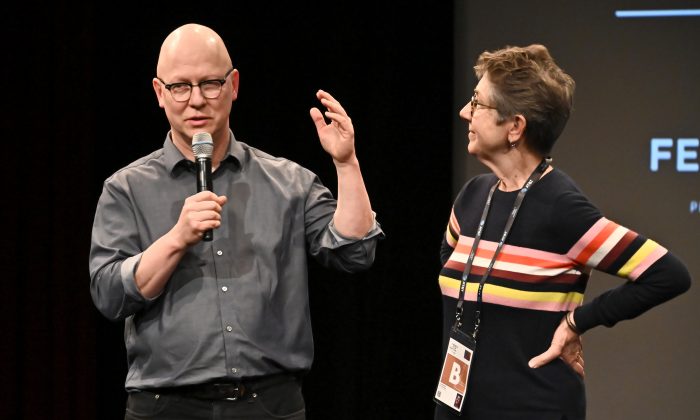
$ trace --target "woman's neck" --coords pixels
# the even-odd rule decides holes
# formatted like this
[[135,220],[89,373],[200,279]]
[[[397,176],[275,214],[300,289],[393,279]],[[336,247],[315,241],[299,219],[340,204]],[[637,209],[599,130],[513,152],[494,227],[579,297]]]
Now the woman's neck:
[[[500,180],[499,189],[506,192],[519,190],[523,187],[531,175],[542,161],[542,158],[533,154],[516,152],[511,152],[497,160],[492,160],[484,162]],[[552,169],[550,165],[543,175],[549,172]]]

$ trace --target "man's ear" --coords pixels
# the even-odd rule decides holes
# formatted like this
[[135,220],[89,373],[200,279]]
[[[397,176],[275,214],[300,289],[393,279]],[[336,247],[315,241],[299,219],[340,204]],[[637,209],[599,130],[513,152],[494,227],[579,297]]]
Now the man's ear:
[[152,82],[153,88],[157,97],[158,103],[160,108],[164,108],[164,98],[163,98],[165,91],[164,87],[160,81],[156,78],[153,78]]
[[237,98],[239,90],[240,76],[238,70],[234,69],[231,75],[232,93],[232,101],[235,101]]

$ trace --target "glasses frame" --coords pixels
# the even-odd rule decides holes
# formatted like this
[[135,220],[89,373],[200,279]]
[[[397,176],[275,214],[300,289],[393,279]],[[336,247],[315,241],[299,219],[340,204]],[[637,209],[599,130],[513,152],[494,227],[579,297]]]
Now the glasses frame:
[[[234,68],[233,67],[229,70],[228,70],[222,79],[210,79],[201,81],[197,83],[182,82],[170,83],[165,83],[160,77],[156,77],[164,86],[170,93],[173,100],[177,102],[186,102],[190,100],[192,92],[194,87],[199,87],[203,97],[207,99],[215,99],[219,97],[224,84],[229,75],[233,72]],[[205,96],[204,90],[202,90],[201,85],[209,83],[218,83],[220,86],[217,95],[212,97]],[[181,86],[189,86],[189,92],[186,98],[180,100],[176,99],[171,89],[174,87],[178,87]]]
[[475,111],[479,106],[486,109],[493,109],[498,110],[498,108],[496,107],[485,104],[478,101],[476,91],[472,96],[470,100],[470,115],[472,118],[475,112]]

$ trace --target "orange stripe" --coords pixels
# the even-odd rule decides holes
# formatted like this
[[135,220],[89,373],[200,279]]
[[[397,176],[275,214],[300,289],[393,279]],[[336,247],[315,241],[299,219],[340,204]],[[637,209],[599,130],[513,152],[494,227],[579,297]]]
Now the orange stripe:
[[560,268],[564,266],[561,262],[541,259],[537,258],[520,255],[510,254],[502,252],[498,258],[498,261],[520,264],[521,265],[533,266],[543,268]]
[[[539,258],[521,255],[505,253],[502,249],[497,259],[499,261],[543,268],[559,268],[564,266],[561,261],[546,260]],[[495,250],[489,250],[480,247],[477,251],[476,256],[488,259],[492,259],[495,252]],[[471,246],[467,246],[461,242],[457,244],[456,251],[468,255],[471,251]]]
[[618,226],[616,223],[610,221],[601,231],[579,254],[574,260],[580,263],[585,264],[588,260],[602,245]]

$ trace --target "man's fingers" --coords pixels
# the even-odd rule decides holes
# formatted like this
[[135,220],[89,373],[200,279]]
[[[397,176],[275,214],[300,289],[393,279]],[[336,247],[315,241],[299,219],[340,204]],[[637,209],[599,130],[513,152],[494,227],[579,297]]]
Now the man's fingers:
[[346,111],[344,109],[341,104],[337,101],[324,98],[323,99],[322,97],[321,102],[324,106],[326,106],[329,111],[343,115],[347,115]]
[[349,119],[348,117],[335,113],[329,111],[325,112],[325,114],[326,118],[327,117],[338,124],[338,126],[342,126],[346,124]]
[[221,211],[221,207],[227,202],[227,196],[218,196],[210,191],[202,191],[185,199],[185,206],[189,209],[197,211],[202,210],[213,209],[217,211]]
[[316,107],[310,109],[310,115],[314,123],[317,130],[318,132],[326,126],[326,122],[322,114]]
[[210,191],[204,190],[206,191],[201,191],[190,197],[191,201],[206,201],[211,200],[216,201],[218,197],[216,194]]

